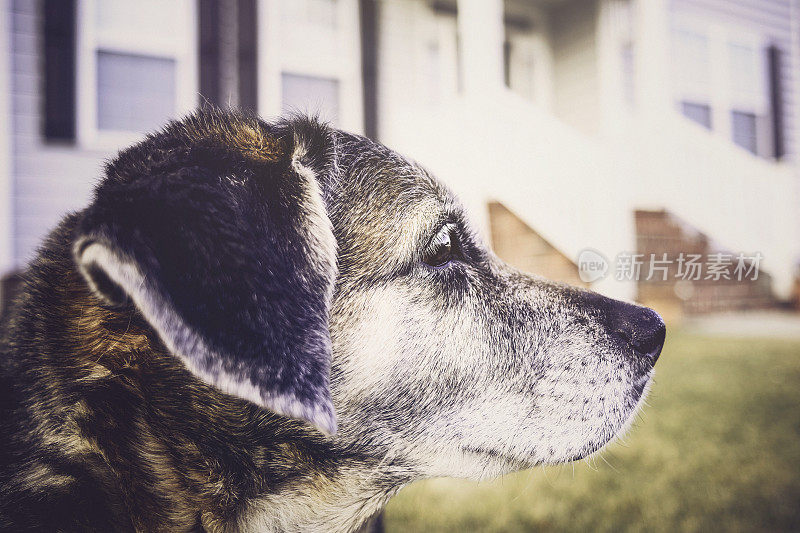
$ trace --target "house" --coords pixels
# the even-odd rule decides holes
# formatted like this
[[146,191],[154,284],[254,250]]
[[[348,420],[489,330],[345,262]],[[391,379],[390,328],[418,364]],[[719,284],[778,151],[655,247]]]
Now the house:
[[[371,136],[423,162],[459,193],[474,215],[477,226],[503,256],[523,268],[585,285],[618,297],[636,298],[686,312],[769,305],[790,297],[800,253],[800,6],[799,0],[175,0],[0,0],[0,104],[7,119],[0,123],[0,269],[7,274],[23,267],[44,234],[65,212],[84,205],[106,159],[149,129],[206,101],[252,108],[268,118],[287,110],[313,111],[340,127]],[[675,279],[679,252],[691,249],[706,257],[749,257],[746,267],[761,269],[760,280]],[[621,258],[640,258],[643,271],[653,271],[662,253],[670,252],[669,281],[617,276]],[[587,250],[605,264],[605,275],[587,280],[577,266]]]

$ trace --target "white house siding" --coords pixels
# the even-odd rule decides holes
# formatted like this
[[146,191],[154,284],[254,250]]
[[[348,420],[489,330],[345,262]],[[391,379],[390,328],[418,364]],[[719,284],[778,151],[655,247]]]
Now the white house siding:
[[597,19],[597,1],[575,0],[555,7],[550,11],[550,35],[553,59],[553,85],[554,111],[557,117],[578,130],[588,134],[593,134],[597,132],[599,125],[600,94],[596,27]]
[[792,42],[792,24],[800,24],[798,20],[792,20],[791,0],[670,0],[670,8],[673,15],[680,13],[691,14],[718,22],[744,27],[765,37],[768,44],[774,44],[782,51],[781,86],[783,94],[784,139],[787,158],[797,160],[800,140],[797,130],[798,116],[798,74],[793,66],[792,49],[797,54],[798,42]]
[[10,56],[10,0],[0,0],[0,117],[7,117],[0,120],[0,276],[10,269],[13,259],[13,235],[11,203],[11,140],[10,125],[7,118],[10,114]]
[[43,237],[68,212],[79,208],[85,204],[102,169],[103,160],[113,154],[100,151],[84,150],[70,144],[45,143],[41,133],[42,85],[42,67],[41,2],[29,0],[11,0],[11,69],[12,174],[13,246],[13,265],[18,268],[23,266],[31,257]]

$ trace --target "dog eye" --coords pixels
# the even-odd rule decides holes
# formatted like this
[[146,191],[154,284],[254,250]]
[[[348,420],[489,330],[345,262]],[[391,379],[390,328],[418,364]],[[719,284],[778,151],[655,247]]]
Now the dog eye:
[[422,261],[430,266],[438,267],[443,266],[453,259],[458,245],[457,237],[453,229],[450,225],[445,225],[430,242],[422,256]]

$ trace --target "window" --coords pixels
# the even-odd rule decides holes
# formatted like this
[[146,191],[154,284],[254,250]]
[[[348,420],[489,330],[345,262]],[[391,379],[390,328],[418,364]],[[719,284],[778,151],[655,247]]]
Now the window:
[[167,2],[156,0],[84,0],[79,2],[78,21],[77,71],[78,89],[78,137],[81,142],[103,148],[113,148],[137,138],[141,133],[159,127],[167,120],[190,110],[196,105],[197,77],[196,73],[195,10],[193,0],[178,0]]
[[339,120],[339,82],[335,79],[286,73],[282,73],[282,112],[302,112],[320,116],[324,120],[337,124]]
[[675,65],[676,80],[684,91],[693,91],[704,94],[708,93],[710,82],[710,64],[709,41],[707,35],[698,29],[678,28],[673,33]]
[[768,99],[765,76],[764,52],[758,43],[743,41],[733,41],[728,43],[728,59],[731,94],[731,137],[734,143],[757,155],[764,150],[759,150],[760,141],[769,136],[769,129],[765,127],[768,121]]
[[425,32],[425,42],[428,64],[423,74],[424,78],[423,93],[419,96],[427,96],[427,103],[437,104],[460,92],[462,88],[461,67],[459,52],[460,45],[455,6],[436,3],[432,5],[433,17],[427,20],[422,26]]
[[442,69],[441,64],[441,56],[440,47],[438,42],[428,42],[425,51],[425,61],[424,78],[426,82],[426,99],[427,103],[438,104],[441,98],[441,82],[440,78]]
[[361,49],[361,36],[359,32],[359,0],[261,0],[256,11],[259,33],[257,57],[258,112],[265,117],[277,116],[289,110],[317,114],[337,127],[359,132],[364,131],[364,118]]
[[711,109],[709,105],[689,102],[681,102],[681,110],[686,117],[710,130],[712,128]]
[[636,101],[636,91],[635,78],[636,74],[635,67],[635,52],[634,43],[629,40],[622,44],[620,51],[621,57],[621,66],[622,84],[624,100],[628,105],[633,106]]
[[673,72],[680,109],[684,116],[708,129],[712,129],[711,88],[709,43],[706,35],[697,28],[677,27],[673,31]]
[[757,116],[753,113],[744,112],[738,111],[732,111],[732,131],[733,141],[738,145],[748,150],[754,154],[758,154]]
[[535,46],[532,36],[519,31],[506,30],[508,40],[504,49],[504,55],[506,86],[519,95],[529,100],[535,100]]
[[673,77],[675,97],[680,110],[686,117],[756,155],[772,155],[774,151],[770,149],[772,134],[769,95],[767,79],[766,48],[764,40],[746,29],[676,13],[673,26]]
[[97,126],[99,130],[107,130],[142,132],[161,126],[165,118],[175,114],[175,60],[164,58],[115,53],[98,50],[96,59],[97,73]]
[[549,92],[550,82],[550,52],[545,37],[538,28],[545,24],[537,24],[537,20],[519,17],[520,18],[506,19],[505,24],[504,69],[506,86],[515,93],[546,108],[549,104],[550,98]]
[[737,42],[728,42],[730,87],[735,101],[744,103],[751,106],[758,106],[763,97],[763,84],[761,79],[761,61],[759,61],[759,51],[754,46]]
[[610,30],[614,32],[614,38],[617,44],[619,52],[620,84],[623,102],[632,109],[636,104],[636,51],[635,34],[636,18],[634,2],[629,1],[612,2],[608,14],[609,20],[613,21],[610,25]]

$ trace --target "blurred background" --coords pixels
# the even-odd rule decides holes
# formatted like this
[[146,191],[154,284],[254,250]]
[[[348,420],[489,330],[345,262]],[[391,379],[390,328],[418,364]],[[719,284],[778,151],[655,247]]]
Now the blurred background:
[[477,226],[501,258],[524,270],[650,305],[667,318],[670,331],[650,403],[628,438],[586,462],[526,472],[482,484],[436,479],[403,489],[382,519],[388,531],[650,530],[655,531],[800,530],[800,5],[793,0],[0,0],[0,297],[7,300],[41,239],[66,212],[84,207],[106,159],[155,128],[205,102],[254,110],[268,119],[290,110],[316,114],[338,127],[371,137],[424,163],[462,197]]

